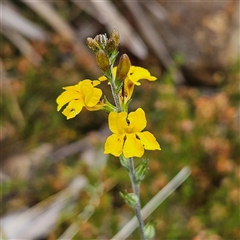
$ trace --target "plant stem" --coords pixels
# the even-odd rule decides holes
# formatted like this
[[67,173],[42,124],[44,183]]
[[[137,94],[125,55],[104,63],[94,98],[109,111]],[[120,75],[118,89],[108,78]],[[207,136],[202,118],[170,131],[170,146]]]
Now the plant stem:
[[110,67],[111,80],[110,78],[109,80],[111,88],[111,90],[115,104],[119,113],[120,111],[121,113],[122,109],[120,101],[118,94],[115,93],[115,86],[114,81],[115,83],[115,78],[113,72],[113,63]]
[[119,98],[117,94],[115,94],[115,92],[114,88],[112,84],[110,84],[113,97],[115,104],[117,108],[118,112],[121,112],[122,110]]
[[143,219],[141,213],[141,206],[139,194],[139,185],[136,180],[135,174],[134,163],[132,156],[131,158],[129,158],[130,167],[129,168],[129,173],[133,190],[135,194],[136,194],[138,198],[138,202],[135,207],[135,211],[136,215],[137,218],[139,223],[139,227],[140,233],[142,240],[146,240],[144,233],[144,224]]
[[[133,190],[137,197],[138,197],[138,201],[135,207],[134,207],[136,215],[137,218],[139,223],[139,227],[140,233],[142,240],[146,240],[144,233],[144,224],[143,219],[141,213],[141,206],[139,192],[139,183],[137,183],[135,175],[135,171],[133,157],[129,158],[130,167],[129,168],[129,173]],[[112,65],[111,67],[111,77],[110,84],[113,97],[115,103],[117,108],[118,112],[122,112],[122,108],[118,94],[115,93],[114,81],[115,81],[112,69]]]

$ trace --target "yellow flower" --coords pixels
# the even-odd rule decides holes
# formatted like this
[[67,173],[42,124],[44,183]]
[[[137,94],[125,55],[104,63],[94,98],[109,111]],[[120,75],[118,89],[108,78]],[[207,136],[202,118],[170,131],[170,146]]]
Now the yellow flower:
[[131,97],[134,90],[134,87],[135,85],[140,86],[141,84],[138,80],[145,79],[150,81],[154,81],[158,79],[156,77],[151,75],[149,71],[146,69],[141,67],[131,66],[130,70],[127,77],[124,81],[124,92],[121,92],[121,97],[123,98],[124,102],[127,102]]
[[66,119],[70,119],[74,117],[81,112],[81,111],[84,106],[87,110],[92,111],[98,110],[103,108],[104,104],[100,101],[102,94],[102,90],[94,87],[98,85],[101,83],[97,80],[92,81],[87,79],[82,81],[81,81],[76,85],[72,86],[64,87],[65,91],[58,97],[56,101],[58,105],[57,110],[58,112],[65,104],[69,103],[68,104],[62,113],[68,118]]
[[[124,81],[124,91],[120,91],[120,97],[126,102],[131,98],[134,88],[135,84],[136,85],[138,86],[142,84],[139,81],[143,79],[146,79],[150,81],[154,81],[158,79],[154,76],[152,76],[148,70],[144,68],[136,66],[131,66],[127,76]],[[104,76],[102,76],[98,79],[101,81],[104,81],[108,79]],[[116,76],[117,66],[113,68],[113,73],[116,78]]]
[[113,134],[107,138],[105,145],[105,149],[104,153],[107,154],[109,153],[113,155],[119,157],[122,153],[126,158],[133,157],[142,157],[144,153],[144,149],[149,150],[161,150],[159,145],[155,138],[149,131],[140,132],[145,128],[147,123],[144,110],[139,107],[135,112],[131,112],[127,117],[127,112],[119,112],[121,113],[111,112],[109,115],[109,127]]

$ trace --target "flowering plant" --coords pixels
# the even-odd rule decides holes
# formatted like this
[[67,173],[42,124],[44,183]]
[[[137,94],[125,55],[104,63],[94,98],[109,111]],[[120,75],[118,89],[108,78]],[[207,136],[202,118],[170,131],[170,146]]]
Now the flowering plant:
[[[118,55],[118,49],[120,42],[119,32],[114,29],[109,38],[104,34],[97,35],[94,39],[88,37],[87,42],[88,47],[93,50],[96,55],[96,61],[103,74],[98,80],[92,80],[86,79],[73,86],[64,87],[64,91],[56,100],[58,105],[57,110],[59,111],[66,105],[65,109],[62,112],[69,120],[81,112],[83,107],[90,111],[104,110],[109,113],[108,121],[109,127],[113,134],[108,137],[105,143],[104,154],[111,154],[120,158],[121,165],[128,170],[133,188],[133,193],[120,193],[126,202],[135,209],[138,220],[141,237],[143,239],[149,239],[153,237],[153,226],[149,223],[144,227],[143,220],[141,214],[141,208],[139,192],[139,182],[144,179],[147,169],[147,161],[143,160],[137,168],[134,167],[133,157],[141,158],[144,154],[144,150],[161,150],[160,146],[153,134],[148,131],[143,131],[147,124],[145,113],[143,109],[139,108],[135,111],[129,113],[128,107],[132,97],[135,86],[141,86],[139,81],[145,79],[154,82],[157,78],[151,75],[147,69],[137,66],[132,66],[129,58],[126,53],[120,57],[118,65],[114,67],[115,61]],[[106,96],[102,97],[102,90],[97,87],[101,82],[108,80],[113,95],[114,105],[107,100]]]

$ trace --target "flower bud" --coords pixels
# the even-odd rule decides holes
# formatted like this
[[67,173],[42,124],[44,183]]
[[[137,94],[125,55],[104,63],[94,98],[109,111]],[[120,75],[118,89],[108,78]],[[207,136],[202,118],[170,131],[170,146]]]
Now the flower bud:
[[130,69],[131,65],[130,59],[129,58],[127,54],[123,54],[120,59],[119,62],[117,69],[116,78],[118,80],[119,80],[123,81],[126,77]]
[[89,37],[88,39],[87,37],[86,44],[89,45],[87,46],[95,52],[93,53],[97,53],[100,49],[100,46],[95,39],[93,39]]
[[93,39],[96,40],[99,45],[100,45],[102,49],[105,49],[106,44],[108,40],[107,36],[105,35],[107,34],[100,34],[98,35]]
[[104,51],[103,50],[99,50],[96,55],[96,59],[98,67],[104,72],[108,70],[110,66],[110,63],[108,57]]
[[114,53],[113,52],[117,47],[117,46],[114,40],[113,39],[109,39],[107,42],[106,46],[105,50],[106,48],[107,53],[112,54],[110,53]]
[[122,197],[128,205],[134,208],[137,204],[138,202],[138,196],[134,193],[128,193],[126,190],[125,193],[121,193],[120,191],[121,198]]
[[144,235],[147,240],[148,240],[152,239],[155,235],[155,230],[154,223],[150,222],[148,222],[146,226],[144,228]]
[[118,31],[116,30],[118,29],[113,29],[113,30],[110,36],[110,39],[113,39],[116,45],[116,48],[120,43],[120,36]]
[[144,159],[143,159],[139,166],[136,168],[135,172],[135,176],[136,180],[138,183],[144,179],[146,175],[148,169],[147,164],[148,164],[148,160]]
[[120,157],[119,157],[121,165],[127,169],[128,171],[130,167],[129,160],[129,159],[124,157],[124,155],[120,155]]

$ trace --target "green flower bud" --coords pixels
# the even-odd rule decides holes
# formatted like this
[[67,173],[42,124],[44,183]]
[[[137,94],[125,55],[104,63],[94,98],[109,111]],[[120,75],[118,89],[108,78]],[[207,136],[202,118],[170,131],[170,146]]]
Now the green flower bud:
[[155,224],[151,222],[148,222],[146,226],[144,228],[144,235],[147,240],[148,240],[152,239],[155,235],[155,228],[154,226]]
[[108,57],[104,51],[103,50],[99,50],[96,55],[96,59],[98,67],[104,72],[105,72],[109,69],[110,65],[110,63]]
[[128,193],[126,190],[125,193],[121,193],[120,191],[120,195],[125,201],[128,205],[134,208],[137,204],[138,202],[138,196],[134,193]]
[[86,43],[90,49],[91,49],[95,52],[93,53],[97,53],[100,49],[100,46],[97,42],[97,41],[89,37],[88,39],[87,37]]
[[129,169],[129,159],[124,157],[124,155],[120,155],[120,161],[121,165],[127,169],[128,171]]
[[113,39],[115,43],[116,47],[120,44],[120,37],[119,33],[117,29],[113,29],[113,30],[110,36],[110,39]]
[[136,169],[135,172],[135,176],[136,180],[138,183],[144,179],[146,175],[148,169],[147,164],[148,164],[148,160],[144,159],[142,161]]
[[131,65],[130,59],[129,58],[127,54],[123,54],[120,58],[119,63],[117,68],[116,79],[116,80],[121,81],[123,81],[126,77],[130,69]]

